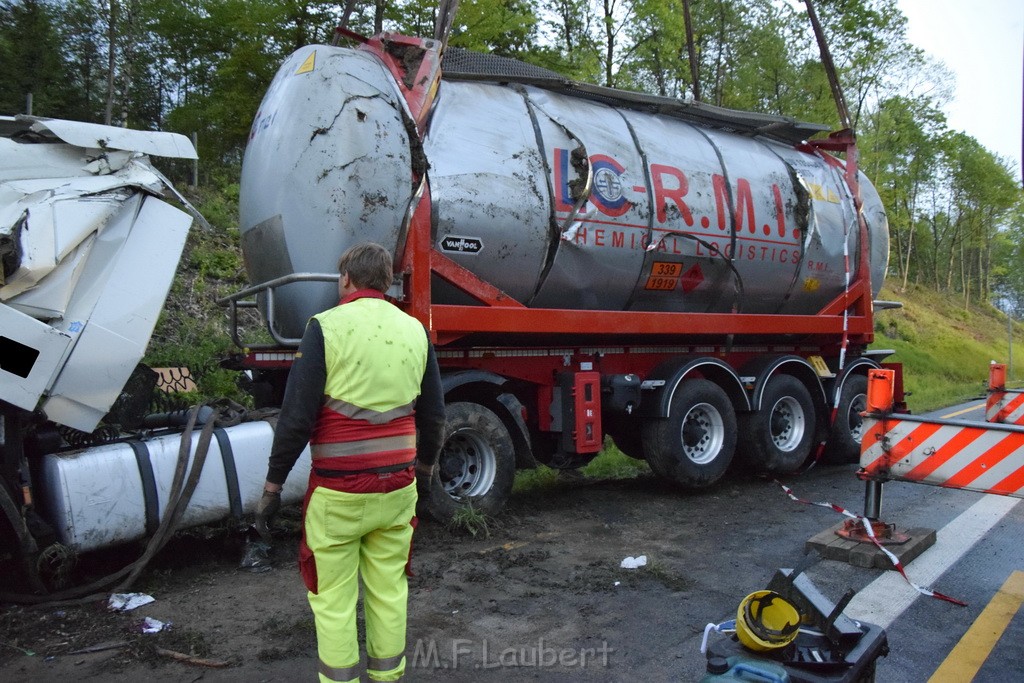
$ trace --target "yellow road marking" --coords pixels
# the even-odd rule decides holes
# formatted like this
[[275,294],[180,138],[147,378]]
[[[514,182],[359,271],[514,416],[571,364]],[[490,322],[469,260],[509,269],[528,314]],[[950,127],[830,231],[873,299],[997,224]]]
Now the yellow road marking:
[[956,412],[941,416],[940,415],[940,419],[949,419],[981,408],[985,405],[980,403],[978,404],[961,410]]
[[1014,571],[935,672],[929,679],[929,683],[941,683],[951,681],[969,682],[975,677],[994,647],[996,643],[1024,602],[1024,571]]

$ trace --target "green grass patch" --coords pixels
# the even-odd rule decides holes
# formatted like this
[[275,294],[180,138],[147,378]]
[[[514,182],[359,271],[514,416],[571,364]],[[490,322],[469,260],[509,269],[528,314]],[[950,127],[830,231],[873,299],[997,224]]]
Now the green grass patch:
[[[922,287],[909,287],[904,293],[883,289],[880,299],[902,301],[903,309],[876,312],[874,349],[893,349],[897,352],[887,360],[903,364],[905,390],[910,393],[906,401],[913,412],[920,413],[955,404],[985,394],[990,361],[1006,363],[1009,357],[1009,341],[1005,316],[989,306],[964,308],[961,300],[941,295]],[[1024,364],[1024,346],[1014,342],[1013,356],[1018,360],[1008,381],[1017,382]],[[1024,339],[1024,328],[1015,323],[1013,327],[1014,338]]]
[[[589,463],[584,467],[579,469],[577,477],[581,475],[584,479],[601,480],[631,479],[651,472],[647,463],[630,457],[622,453],[609,438],[606,438],[603,450]],[[513,493],[525,493],[556,489],[566,484],[566,480],[559,471],[539,464],[535,469],[518,471],[513,488]]]
[[644,461],[629,457],[621,452],[610,439],[606,437],[604,447],[597,457],[579,471],[588,478],[599,479],[631,479],[651,472],[649,465]]
[[449,529],[466,533],[475,538],[479,536],[486,538],[490,537],[491,518],[483,512],[477,509],[470,502],[457,509],[448,524]]

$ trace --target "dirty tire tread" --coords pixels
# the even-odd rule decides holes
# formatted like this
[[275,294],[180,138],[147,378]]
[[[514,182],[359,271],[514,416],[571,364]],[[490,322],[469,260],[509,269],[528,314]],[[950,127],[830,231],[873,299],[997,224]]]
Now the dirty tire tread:
[[858,374],[849,377],[843,387],[835,422],[831,427],[824,456],[825,461],[832,464],[846,464],[859,462],[861,446],[860,442],[853,439],[850,427],[850,404],[861,395],[866,400],[867,388],[867,380],[866,376]]
[[[813,400],[805,385],[791,375],[777,375],[768,380],[761,403],[761,410],[746,415],[740,420],[742,431],[740,447],[744,460],[756,469],[770,472],[787,473],[797,471],[810,455],[814,447],[817,419]],[[770,420],[773,406],[786,397],[794,398],[803,412],[803,435],[799,443],[789,451],[783,451],[772,441]]]
[[[676,390],[671,402],[669,418],[649,418],[642,424],[642,436],[645,458],[654,472],[660,477],[692,489],[704,488],[714,485],[724,476],[734,456],[737,436],[737,423],[734,409],[728,397],[722,389],[712,382],[704,379],[689,379],[683,381]],[[694,407],[702,404],[710,406],[718,413],[722,421],[721,446],[712,459],[704,463],[696,463],[684,454],[682,440],[684,420]]]
[[[505,425],[493,411],[482,405],[470,402],[454,402],[446,405],[445,444],[428,487],[420,483],[420,493],[419,510],[434,519],[446,523],[451,521],[459,509],[467,504],[472,504],[474,509],[487,515],[494,515],[501,511],[511,493],[515,475],[515,455],[510,435]],[[492,450],[494,458],[493,482],[486,493],[457,501],[445,490],[441,478],[441,472],[448,442],[459,430],[469,430]]]

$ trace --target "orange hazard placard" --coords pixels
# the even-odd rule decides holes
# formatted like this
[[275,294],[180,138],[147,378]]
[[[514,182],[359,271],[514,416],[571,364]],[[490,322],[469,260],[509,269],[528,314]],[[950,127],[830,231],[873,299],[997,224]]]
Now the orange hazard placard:
[[652,264],[651,273],[645,285],[645,290],[667,291],[671,291],[675,289],[678,283],[678,279],[682,272],[682,263],[677,263],[656,261]]
[[652,276],[647,281],[644,288],[648,290],[669,291],[674,290],[677,284],[678,280],[674,278],[662,277],[656,277]]
[[662,262],[657,261],[652,264],[651,277],[678,278],[682,271],[682,263]]

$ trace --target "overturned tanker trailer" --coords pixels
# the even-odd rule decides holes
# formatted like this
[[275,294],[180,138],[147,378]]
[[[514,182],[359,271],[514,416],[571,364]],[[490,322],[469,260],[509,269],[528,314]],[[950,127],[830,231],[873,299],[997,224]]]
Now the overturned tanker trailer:
[[822,444],[833,459],[856,461],[867,371],[881,360],[867,348],[872,339],[872,305],[887,268],[888,228],[878,193],[855,168],[855,146],[848,132],[808,143],[823,126],[582,84],[510,59],[440,48],[439,42],[382,33],[355,48],[307,46],[294,53],[279,70],[254,120],[242,169],[241,237],[251,287],[226,301],[232,308],[260,306],[275,344],[246,347],[239,364],[256,372],[263,400],[274,404],[281,397],[291,356],[309,316],[336,303],[336,258],[347,246],[369,239],[393,249],[399,274],[391,295],[427,326],[438,350],[448,405],[447,441],[426,507],[442,518],[467,501],[492,512],[506,500],[516,466],[579,467],[599,453],[608,434],[625,454],[646,460],[655,473],[690,488],[715,484],[736,456],[752,468],[786,472],[796,469]]

